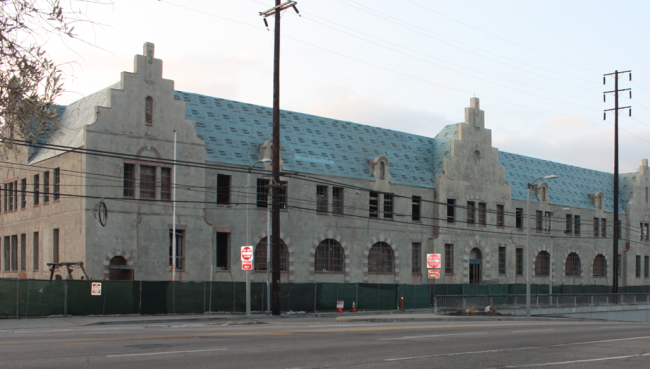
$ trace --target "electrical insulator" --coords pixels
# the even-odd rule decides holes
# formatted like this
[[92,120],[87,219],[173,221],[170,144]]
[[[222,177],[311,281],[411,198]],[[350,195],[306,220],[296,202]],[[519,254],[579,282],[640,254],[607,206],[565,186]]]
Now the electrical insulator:
[[630,71],[629,76],[629,81],[632,81],[632,75]]
[[268,30],[269,30],[269,26],[267,21],[266,18],[263,18],[264,23],[267,29]]
[[603,101],[606,102],[606,95],[603,95]]
[[629,98],[632,99],[632,92],[630,89],[629,94]]
[[603,77],[603,85],[607,84],[606,83],[606,77]]
[[299,12],[299,11],[295,5],[292,5],[293,8],[298,15],[301,16]]
[[603,120],[606,120],[606,113],[604,113],[604,116]]
[[631,118],[631,107],[629,110],[629,115]]

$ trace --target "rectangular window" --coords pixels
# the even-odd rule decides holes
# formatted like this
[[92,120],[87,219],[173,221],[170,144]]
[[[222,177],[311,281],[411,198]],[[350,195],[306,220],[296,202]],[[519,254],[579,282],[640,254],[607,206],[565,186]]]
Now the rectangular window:
[[545,224],[544,229],[546,233],[550,233],[551,231],[551,217],[552,213],[550,212],[545,212],[544,214]]
[[479,202],[478,205],[478,221],[479,225],[483,225],[483,226],[487,225],[487,216],[486,203]]
[[542,231],[543,223],[543,212],[538,210],[537,212],[536,210],[536,230],[537,232],[541,232]]
[[378,209],[379,197],[379,193],[375,192],[370,192],[369,195],[369,217],[372,218],[378,218]]
[[[176,229],[176,238],[175,269],[178,270],[184,270],[184,262],[185,256],[184,249],[185,251],[184,238],[184,230],[180,230]],[[172,231],[170,228],[169,233],[169,238],[170,242],[169,247],[169,266],[172,267],[173,265],[173,248]]]
[[419,196],[412,196],[412,221],[421,221],[421,197]]
[[516,275],[518,276],[522,276],[523,274],[523,248],[516,248]]
[[606,233],[607,225],[607,220],[604,218],[602,218],[601,221],[601,237],[606,238],[607,236],[607,231]]
[[467,212],[467,216],[466,214],[467,221],[466,221],[468,225],[472,225],[475,224],[475,202],[471,201],[468,201],[466,210]]
[[18,210],[19,198],[19,194],[18,181],[14,181],[13,183],[14,193],[14,209],[17,210]]
[[229,270],[229,241],[230,235],[229,233],[217,232],[216,237],[216,270]]
[[285,182],[280,182],[280,186],[277,186],[278,190],[278,195],[279,205],[280,209],[287,209],[288,207],[288,182],[284,181]]
[[155,199],[156,195],[156,167],[150,166],[140,165],[140,198],[147,199]]
[[516,229],[522,230],[523,228],[523,208],[516,208]]
[[641,278],[641,257],[640,255],[636,255],[635,266],[635,277],[637,278]]
[[453,274],[454,272],[454,265],[453,244],[445,244],[445,256],[444,254],[445,262],[445,274]]
[[454,199],[447,199],[447,223],[455,223],[455,210],[456,200]]
[[504,224],[505,218],[505,206],[503,205],[498,204],[497,206],[496,223],[497,227],[503,227],[506,225]]
[[124,163],[123,180],[123,197],[135,197],[135,164]]
[[11,255],[10,248],[10,236],[5,236],[4,239],[4,256],[4,270],[6,271],[10,271],[11,267],[10,262],[10,253]]
[[229,175],[217,174],[217,204],[224,205],[229,205],[231,200],[231,176]]
[[24,179],[21,179],[21,186],[20,190],[21,194],[21,198],[20,205],[21,209],[22,209],[26,208],[26,204],[27,200],[26,199],[27,183],[27,179],[26,178],[22,178]]
[[33,269],[34,271],[38,271],[40,269],[39,266],[40,257],[38,256],[40,255],[39,250],[39,232],[34,232],[33,235]]
[[172,168],[161,167],[161,200],[171,200],[172,198]]
[[7,212],[7,186],[5,183],[4,185],[0,185],[0,188],[2,188],[2,194],[3,202],[2,200],[3,206],[3,211],[6,212]]
[[333,187],[332,192],[333,195],[332,204],[333,205],[332,212],[336,214],[343,214],[344,212],[344,189],[341,187]]
[[43,191],[43,202],[44,204],[49,202],[49,195],[50,187],[49,189],[50,183],[50,173],[49,171],[45,171],[43,175],[43,182],[44,186]]
[[421,243],[417,242],[413,242],[412,245],[412,273],[415,274],[420,274],[421,272]]
[[565,228],[565,232],[563,232],[567,235],[571,235],[573,232],[573,216],[570,214],[566,214]]
[[581,218],[579,215],[575,215],[574,218],[574,235],[576,236],[580,236],[581,234]]
[[20,239],[20,270],[25,272],[27,268],[26,263],[26,234],[21,234]]
[[52,262],[55,263],[59,263],[60,259],[59,234],[59,229],[53,229],[52,250]]
[[11,271],[18,271],[18,236],[16,235],[12,235],[11,238]]
[[55,201],[59,200],[60,196],[60,168],[55,168],[53,174],[54,178],[53,179],[54,183],[53,188],[53,200]]
[[8,191],[9,195],[8,200],[8,211],[12,211],[14,210],[13,205],[14,203],[13,196],[14,198],[13,182],[12,182],[7,185],[8,187]]
[[499,274],[501,275],[505,275],[506,273],[506,247],[500,246],[498,251],[499,253],[498,258],[499,256],[498,262],[498,266]]
[[646,256],[648,255],[644,256],[644,278],[650,278],[650,256]]
[[257,178],[257,194],[256,203],[258,208],[267,208],[269,197],[269,188],[268,186],[270,181],[267,179],[263,179]]
[[383,199],[383,217],[386,219],[393,219],[393,194],[384,194]]
[[327,213],[328,211],[328,186],[317,185],[316,191],[317,203],[317,212],[323,213]]
[[595,237],[599,237],[599,218],[593,218],[593,236]]

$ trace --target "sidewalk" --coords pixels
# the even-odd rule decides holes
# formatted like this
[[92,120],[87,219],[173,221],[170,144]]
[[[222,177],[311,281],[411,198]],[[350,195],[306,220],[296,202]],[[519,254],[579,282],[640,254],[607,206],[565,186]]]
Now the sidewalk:
[[[263,313],[257,313],[246,316],[245,314],[215,313],[179,315],[149,315],[95,316],[53,316],[49,317],[0,319],[0,333],[13,330],[50,328],[57,329],[74,328],[86,326],[125,325],[138,324],[142,325],[153,324],[200,323],[214,323],[236,321],[240,322],[269,321],[280,319],[318,318],[333,319],[337,322],[408,322],[441,321],[485,321],[520,320],[557,320],[558,318],[533,317],[529,318],[518,316],[499,315],[491,316],[463,316],[439,314],[434,314],[433,310],[415,310],[402,312],[398,311],[366,311],[353,313],[349,312],[340,313],[334,312],[312,313],[284,313],[280,316],[268,316]],[[561,320],[571,320],[565,318]]]

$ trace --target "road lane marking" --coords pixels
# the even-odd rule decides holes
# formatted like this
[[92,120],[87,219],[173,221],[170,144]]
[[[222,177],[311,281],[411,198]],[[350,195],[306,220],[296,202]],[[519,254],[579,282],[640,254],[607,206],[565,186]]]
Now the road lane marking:
[[525,333],[534,332],[538,332],[555,331],[552,329],[544,329],[540,330],[534,330],[516,331],[512,331],[512,333]]
[[449,336],[470,335],[475,335],[486,334],[489,332],[472,332],[468,333],[464,333],[448,334],[426,335],[414,336],[409,336],[398,338],[388,338],[378,339],[378,341],[395,340],[416,339],[421,338],[425,338],[444,337]]
[[613,339],[569,343],[539,346],[532,346],[516,348],[510,348],[486,350],[478,351],[441,354],[421,356],[397,358],[384,359],[384,361],[395,361],[410,360],[440,357],[457,356],[461,355],[476,354],[495,353],[499,352],[527,350],[554,347],[561,347],[579,345],[593,344],[611,342],[646,339],[650,339],[650,336],[643,336],[639,337],[634,337],[615,339]]
[[510,368],[537,367],[541,366],[562,365],[580,363],[595,362],[600,361],[615,360],[628,359],[637,357],[650,356],[650,353],[643,354],[638,354],[622,356],[587,359],[558,362],[540,363],[520,365],[489,368],[489,369],[506,368]]
[[94,344],[99,344],[103,342],[82,342],[80,343],[67,343],[64,345],[77,345]]
[[323,325],[315,325],[309,326],[307,327],[314,328],[331,328],[350,327],[358,327],[377,326],[394,325],[394,323],[371,324],[360,323],[357,323],[355,324],[343,324]]
[[203,352],[216,351],[221,351],[228,350],[225,348],[221,348],[217,349],[209,349],[199,350],[177,351],[160,352],[146,353],[128,354],[110,355],[105,356],[107,357],[122,357],[137,356],[158,355],[168,354],[189,353]]

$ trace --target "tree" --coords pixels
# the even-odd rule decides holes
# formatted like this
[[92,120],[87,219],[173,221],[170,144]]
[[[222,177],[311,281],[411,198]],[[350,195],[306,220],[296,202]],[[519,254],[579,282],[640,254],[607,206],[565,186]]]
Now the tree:
[[[50,137],[58,131],[58,112],[54,100],[63,90],[61,71],[48,55],[43,46],[49,37],[59,37],[63,39],[70,39],[78,37],[74,33],[74,22],[88,22],[81,11],[63,9],[59,0],[0,0],[0,147],[3,151],[14,150],[17,139],[35,143]],[[73,0],[69,0],[71,9]]]

